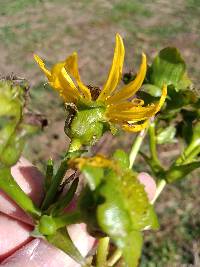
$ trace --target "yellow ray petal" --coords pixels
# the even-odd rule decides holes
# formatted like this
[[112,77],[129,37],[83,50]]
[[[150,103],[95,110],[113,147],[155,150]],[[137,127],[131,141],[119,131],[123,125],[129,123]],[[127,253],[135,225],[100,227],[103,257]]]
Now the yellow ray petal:
[[65,102],[75,102],[79,96],[79,93],[72,80],[64,68],[65,62],[60,62],[54,65],[50,71],[46,68],[44,63],[41,58],[37,55],[33,55],[36,61],[40,67],[47,77],[51,86],[52,87],[59,92],[60,96],[64,99]]
[[106,113],[110,116],[114,117],[115,116],[121,117],[130,116],[137,116],[137,114],[150,114],[155,113],[155,111],[157,107],[157,105],[153,104],[149,105],[145,107],[141,106],[135,106],[131,103],[129,102],[127,103],[125,105],[125,103],[117,105],[110,106],[106,109]]
[[34,54],[34,58],[36,62],[37,62],[39,66],[45,74],[46,75],[48,79],[51,79],[51,73],[48,69],[47,70],[43,61],[38,55]]
[[73,81],[65,69],[65,62],[59,62],[53,66],[51,71],[52,75],[52,78],[50,83],[52,87],[53,87],[61,93],[61,94],[66,96],[67,98],[67,95],[70,95],[77,99],[80,97],[80,94]]
[[101,167],[116,168],[116,164],[112,161],[108,159],[104,156],[102,155],[96,155],[96,156],[89,158],[84,157],[80,158],[71,159],[69,162],[69,166],[71,167],[75,167],[81,169],[82,169],[84,165],[87,165],[95,167]]
[[130,132],[136,132],[141,131],[148,127],[149,123],[149,120],[145,120],[142,124],[137,124],[133,125],[126,123],[128,124],[125,124],[122,126],[123,130]]
[[124,122],[129,121],[133,122],[140,121],[150,118],[155,115],[155,108],[150,111],[141,111],[136,113],[136,112],[131,113],[126,113],[120,114],[114,113],[108,116],[106,115],[109,119],[111,121],[116,121],[116,119],[119,123],[119,121]]
[[106,98],[111,95],[111,93],[115,90],[117,85],[121,79],[122,73],[123,64],[124,60],[125,51],[122,38],[121,37],[118,33],[116,36],[116,43],[113,60],[108,77],[106,82],[103,87],[101,92],[97,100],[101,101],[105,101]]
[[[148,126],[149,122],[149,118],[148,120],[146,120],[141,124],[133,124],[135,125],[127,123],[122,126],[122,128],[126,131],[135,132],[140,131],[144,129]],[[152,113],[154,113],[150,116],[153,116],[160,110],[164,103],[167,95],[167,85],[164,85],[162,90],[162,94],[158,103],[158,104],[155,105],[154,110]],[[150,114],[149,112],[148,117]]]
[[[112,121],[138,121],[144,120],[152,117],[160,110],[164,103],[167,95],[167,87],[165,84],[163,87],[162,94],[158,103],[156,104],[152,104],[148,106],[144,107],[141,106],[137,107],[132,107],[131,109],[130,103],[127,103],[127,108],[128,106],[130,107],[129,109],[125,108],[123,110],[121,109],[120,108],[120,104],[111,106],[108,107],[106,111],[106,116]],[[125,107],[125,103],[123,103],[122,105],[121,103],[121,107]],[[119,108],[115,110],[115,106]]]
[[131,103],[136,106],[143,106],[144,104],[144,100],[137,98],[133,98],[135,99],[132,99]]
[[158,103],[156,106],[155,114],[156,113],[162,108],[162,107],[166,99],[167,95],[167,85],[165,84],[163,85],[162,94]]
[[66,59],[65,63],[65,67],[66,69],[76,80],[80,90],[84,98],[88,99],[86,100],[91,100],[91,94],[89,89],[85,86],[81,80],[80,75],[78,69],[78,57],[76,52],[73,53],[73,54]]
[[73,89],[78,92],[78,91],[73,81],[69,75],[66,71],[64,65],[65,67],[65,62],[59,62],[52,67],[51,71],[52,77],[54,81],[54,86],[59,88],[59,87],[64,89],[69,87],[69,88],[73,90]]
[[117,103],[129,98],[135,95],[135,94],[139,89],[141,86],[146,75],[147,68],[146,55],[144,54],[142,54],[142,62],[138,73],[136,77],[133,81],[126,85],[118,92],[109,98],[107,99],[106,103],[108,104]]
[[113,105],[111,105],[107,106],[107,112],[110,113],[115,112],[119,112],[123,111],[128,110],[128,111],[133,110],[137,107],[142,107],[144,105],[144,101],[141,99],[136,99],[138,98],[134,99],[134,101],[128,102],[124,102],[119,104]]

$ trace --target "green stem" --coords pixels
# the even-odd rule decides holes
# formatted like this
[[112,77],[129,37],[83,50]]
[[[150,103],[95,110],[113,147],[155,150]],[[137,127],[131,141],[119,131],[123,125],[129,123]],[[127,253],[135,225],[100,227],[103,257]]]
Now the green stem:
[[135,139],[129,155],[129,159],[130,163],[129,168],[131,169],[133,165],[135,160],[140,148],[144,138],[146,134],[146,130],[144,130],[140,132]]
[[183,163],[187,163],[193,160],[200,152],[200,145],[194,149],[188,156],[186,161]]
[[200,145],[199,140],[194,140],[196,141],[192,141],[189,145],[190,146],[187,146],[181,156],[177,158],[176,163],[177,164],[181,164],[187,162],[191,160],[199,154],[200,150]]
[[107,265],[106,260],[107,262],[107,258],[109,246],[109,239],[110,241],[109,237],[103,237],[105,238],[100,238],[99,241],[97,251],[97,267],[106,267]]
[[161,166],[161,164],[158,158],[156,146],[156,139],[155,128],[155,124],[156,123],[152,122],[149,127],[149,131],[148,129],[149,135],[149,145],[152,159],[155,164],[155,165],[160,166]]
[[1,169],[0,170],[0,188],[13,200],[25,211],[31,215],[32,215],[32,217],[36,219],[40,217],[41,213],[38,207],[36,207],[34,203],[32,201],[24,192],[16,182],[12,176],[9,168],[3,168]]
[[107,262],[108,266],[110,267],[114,266],[115,262],[116,264],[117,262],[121,257],[122,255],[122,251],[120,249],[116,249],[116,250]]
[[200,167],[200,161],[194,161],[187,164],[177,165],[172,165],[172,166],[166,173],[166,181],[170,183],[183,178],[196,169]]
[[167,183],[166,180],[162,179],[163,180],[160,180],[157,186],[156,192],[154,197],[152,201],[151,200],[151,204],[154,204],[157,199],[163,190]]
[[68,225],[79,223],[81,222],[81,216],[80,212],[76,211],[75,212],[67,213],[64,215],[57,217],[53,217],[53,219],[56,225],[57,230],[58,229]]

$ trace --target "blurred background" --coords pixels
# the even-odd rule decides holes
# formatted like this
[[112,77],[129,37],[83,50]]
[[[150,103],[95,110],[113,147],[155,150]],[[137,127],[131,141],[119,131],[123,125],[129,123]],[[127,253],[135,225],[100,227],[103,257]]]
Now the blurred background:
[[[12,73],[20,77],[28,79],[31,85],[31,97],[30,104],[31,108],[45,115],[49,120],[49,126],[41,133],[32,139],[25,151],[25,156],[42,169],[46,160],[51,155],[56,161],[66,148],[66,137],[63,132],[65,114],[60,100],[57,94],[44,85],[46,81],[44,76],[33,60],[33,53],[38,53],[46,62],[50,66],[59,60],[63,60],[68,55],[74,51],[78,51],[80,70],[84,83],[101,87],[106,78],[112,59],[115,37],[117,31],[123,36],[126,50],[126,55],[124,71],[136,71],[139,65],[141,52],[146,52],[149,62],[159,50],[166,46],[176,46],[181,52],[188,65],[190,77],[199,89],[200,65],[200,0],[115,0],[79,0],[75,1],[65,0],[0,0],[0,74],[5,76]],[[160,220],[160,230],[156,233],[147,234],[141,265],[150,267],[200,266],[200,203],[199,194],[200,182],[198,173],[193,173],[192,177],[167,188],[160,198],[156,205]],[[108,155],[115,148],[122,146],[128,151],[135,136],[127,134],[117,140],[108,135],[106,141],[96,147]],[[170,155],[176,156],[179,148],[175,144],[165,146],[159,150],[159,154],[163,161],[167,161]],[[140,158],[135,167],[138,171],[144,170],[143,163]]]

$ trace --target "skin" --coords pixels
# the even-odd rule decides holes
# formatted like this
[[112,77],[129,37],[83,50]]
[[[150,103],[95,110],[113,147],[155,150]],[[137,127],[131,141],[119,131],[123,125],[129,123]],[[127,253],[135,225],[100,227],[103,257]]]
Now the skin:
[[[64,253],[51,245],[44,240],[31,238],[29,234],[33,229],[33,224],[31,218],[22,210],[7,196],[0,190],[0,267],[62,267],[78,267],[79,265]],[[42,189],[43,177],[39,171],[25,159],[21,158],[19,162],[12,168],[12,175],[20,186],[33,200],[38,206],[41,203],[44,193]],[[73,241],[83,255],[86,256],[93,246],[95,241],[93,237],[89,236],[86,231],[86,227],[83,223],[70,226],[68,229],[70,235]],[[150,200],[154,197],[156,189],[156,185],[153,179],[148,174],[143,172],[138,175],[140,182],[144,184],[147,193]]]

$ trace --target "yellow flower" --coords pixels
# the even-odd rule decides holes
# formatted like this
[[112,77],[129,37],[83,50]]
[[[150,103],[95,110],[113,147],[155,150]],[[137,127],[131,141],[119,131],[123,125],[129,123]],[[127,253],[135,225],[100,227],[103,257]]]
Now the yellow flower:
[[101,168],[106,167],[114,169],[118,169],[117,168],[116,162],[112,161],[108,159],[103,155],[99,155],[99,154],[93,157],[88,158],[84,157],[80,158],[74,158],[69,161],[69,166],[73,168],[76,167],[74,168],[83,169],[81,168],[85,165],[88,165],[93,167],[97,167]]
[[[95,101],[105,106],[107,110],[105,114],[107,121],[119,124],[124,130],[134,132],[139,131],[147,127],[150,118],[156,114],[161,108],[166,98],[167,92],[167,85],[163,86],[162,94],[159,101],[146,106],[144,106],[144,101],[133,97],[140,88],[146,75],[147,67],[146,56],[142,53],[142,62],[135,79],[120,89],[116,90],[117,86],[121,80],[122,76],[122,70],[124,59],[125,51],[122,38],[118,33],[116,36],[116,43],[113,60],[107,80],[103,86],[99,95],[93,99],[89,87],[85,86],[81,80],[78,69],[78,62],[77,53],[74,53],[68,57],[65,61],[55,64],[49,72],[42,60],[36,55],[34,55],[35,59],[47,77],[51,86],[58,91],[65,102],[71,102],[76,103],[79,99],[84,99],[88,101]],[[76,84],[72,81],[75,80]]]

